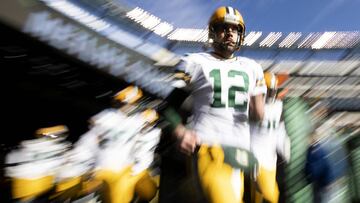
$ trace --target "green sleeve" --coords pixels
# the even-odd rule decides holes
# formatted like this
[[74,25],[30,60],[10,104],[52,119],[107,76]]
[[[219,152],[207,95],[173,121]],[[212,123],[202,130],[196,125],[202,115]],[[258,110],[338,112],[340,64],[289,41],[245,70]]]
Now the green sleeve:
[[172,132],[182,121],[181,117],[180,116],[175,110],[175,109],[171,107],[167,107],[162,113],[165,120],[166,122],[167,120],[168,126],[166,128],[167,131]]

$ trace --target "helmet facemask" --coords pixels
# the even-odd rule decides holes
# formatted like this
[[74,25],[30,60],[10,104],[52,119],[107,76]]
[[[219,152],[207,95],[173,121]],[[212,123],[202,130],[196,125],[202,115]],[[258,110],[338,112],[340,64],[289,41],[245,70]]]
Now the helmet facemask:
[[[219,46],[223,49],[228,49],[228,45],[223,41],[222,42],[218,42],[216,39],[218,38],[218,33],[223,32],[224,34],[224,36],[226,36],[230,33],[227,32],[229,32],[227,27],[232,25],[234,24],[220,23],[216,23],[218,24],[210,25],[209,30],[209,39],[212,39],[212,42],[214,46]],[[235,50],[233,51],[239,50],[243,40],[244,35],[243,32],[243,28],[240,26],[238,26],[234,25],[236,26],[237,36],[235,42]]]

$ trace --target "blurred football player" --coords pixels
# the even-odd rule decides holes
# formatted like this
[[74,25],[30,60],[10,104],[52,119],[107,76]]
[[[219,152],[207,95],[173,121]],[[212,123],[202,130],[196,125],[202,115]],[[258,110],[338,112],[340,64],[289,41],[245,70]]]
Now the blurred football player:
[[281,155],[284,160],[288,162],[290,158],[290,141],[285,129],[285,125],[282,119],[283,104],[281,100],[277,99],[278,81],[276,75],[270,72],[266,72],[264,76],[267,88],[266,100],[265,104],[263,121],[259,122],[255,122],[251,124],[251,150],[257,159],[259,166],[259,170],[257,180],[257,185],[258,189],[255,193],[255,198],[256,202],[260,202],[264,200],[268,202],[278,202],[279,194],[278,186],[276,180],[277,154]]
[[92,125],[91,130],[84,134],[76,144],[76,147],[80,150],[88,150],[96,155],[95,177],[99,180],[104,181],[107,185],[105,192],[108,196],[109,202],[118,203],[123,203],[132,202],[136,198],[146,201],[149,201],[154,198],[157,192],[157,184],[155,179],[151,175],[151,165],[154,159],[154,151],[160,137],[160,129],[153,126],[158,118],[157,114],[154,110],[146,108],[139,104],[144,94],[140,88],[131,85],[125,88],[115,95],[113,103],[118,108],[112,108],[106,109],[92,117],[90,121]]

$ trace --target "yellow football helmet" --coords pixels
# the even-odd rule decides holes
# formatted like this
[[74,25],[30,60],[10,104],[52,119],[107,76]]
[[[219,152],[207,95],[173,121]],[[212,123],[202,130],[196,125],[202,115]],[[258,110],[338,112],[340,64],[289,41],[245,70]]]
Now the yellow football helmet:
[[127,87],[119,92],[115,95],[114,100],[115,100],[122,103],[133,104],[137,102],[143,95],[143,93],[141,89],[136,86],[133,86],[131,85]]
[[35,136],[39,138],[44,137],[53,139],[57,139],[59,138],[63,139],[67,137],[69,132],[67,126],[63,125],[56,125],[56,126],[40,128],[41,129],[36,130],[35,135]]
[[239,49],[244,40],[245,36],[245,24],[242,16],[239,11],[231,7],[227,7],[223,6],[224,7],[219,7],[213,14],[210,19],[209,24],[209,40],[213,40],[215,35],[215,26],[219,24],[230,24],[237,25],[238,27],[238,38],[236,44]]
[[269,72],[265,72],[264,75],[265,82],[268,89],[272,89],[277,90],[278,86],[278,80],[277,76],[273,73]]
[[278,80],[277,76],[273,73],[269,72],[265,72],[264,75],[265,83],[267,87],[268,91],[267,92],[267,96],[266,96],[269,101],[270,99],[273,101],[274,101],[277,95],[278,87]]

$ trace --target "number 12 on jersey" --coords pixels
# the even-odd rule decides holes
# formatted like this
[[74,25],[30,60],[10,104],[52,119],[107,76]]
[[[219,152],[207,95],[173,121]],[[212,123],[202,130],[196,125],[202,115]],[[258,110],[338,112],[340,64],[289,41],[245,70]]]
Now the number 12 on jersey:
[[224,91],[228,91],[228,95],[227,102],[223,102],[222,94],[224,83],[223,85],[221,76],[220,72],[220,69],[214,69],[210,71],[210,77],[214,78],[213,92],[214,90],[213,98],[213,102],[211,106],[217,108],[222,108],[226,107],[226,103],[228,104],[228,107],[233,108],[239,111],[246,111],[248,102],[249,101],[245,100],[240,104],[241,103],[236,103],[236,92],[245,93],[249,92],[248,91],[249,82],[249,78],[247,74],[243,71],[231,70],[228,71],[227,76],[229,78],[234,78],[238,76],[242,77],[244,84],[243,86],[238,86],[232,85],[226,90]]

